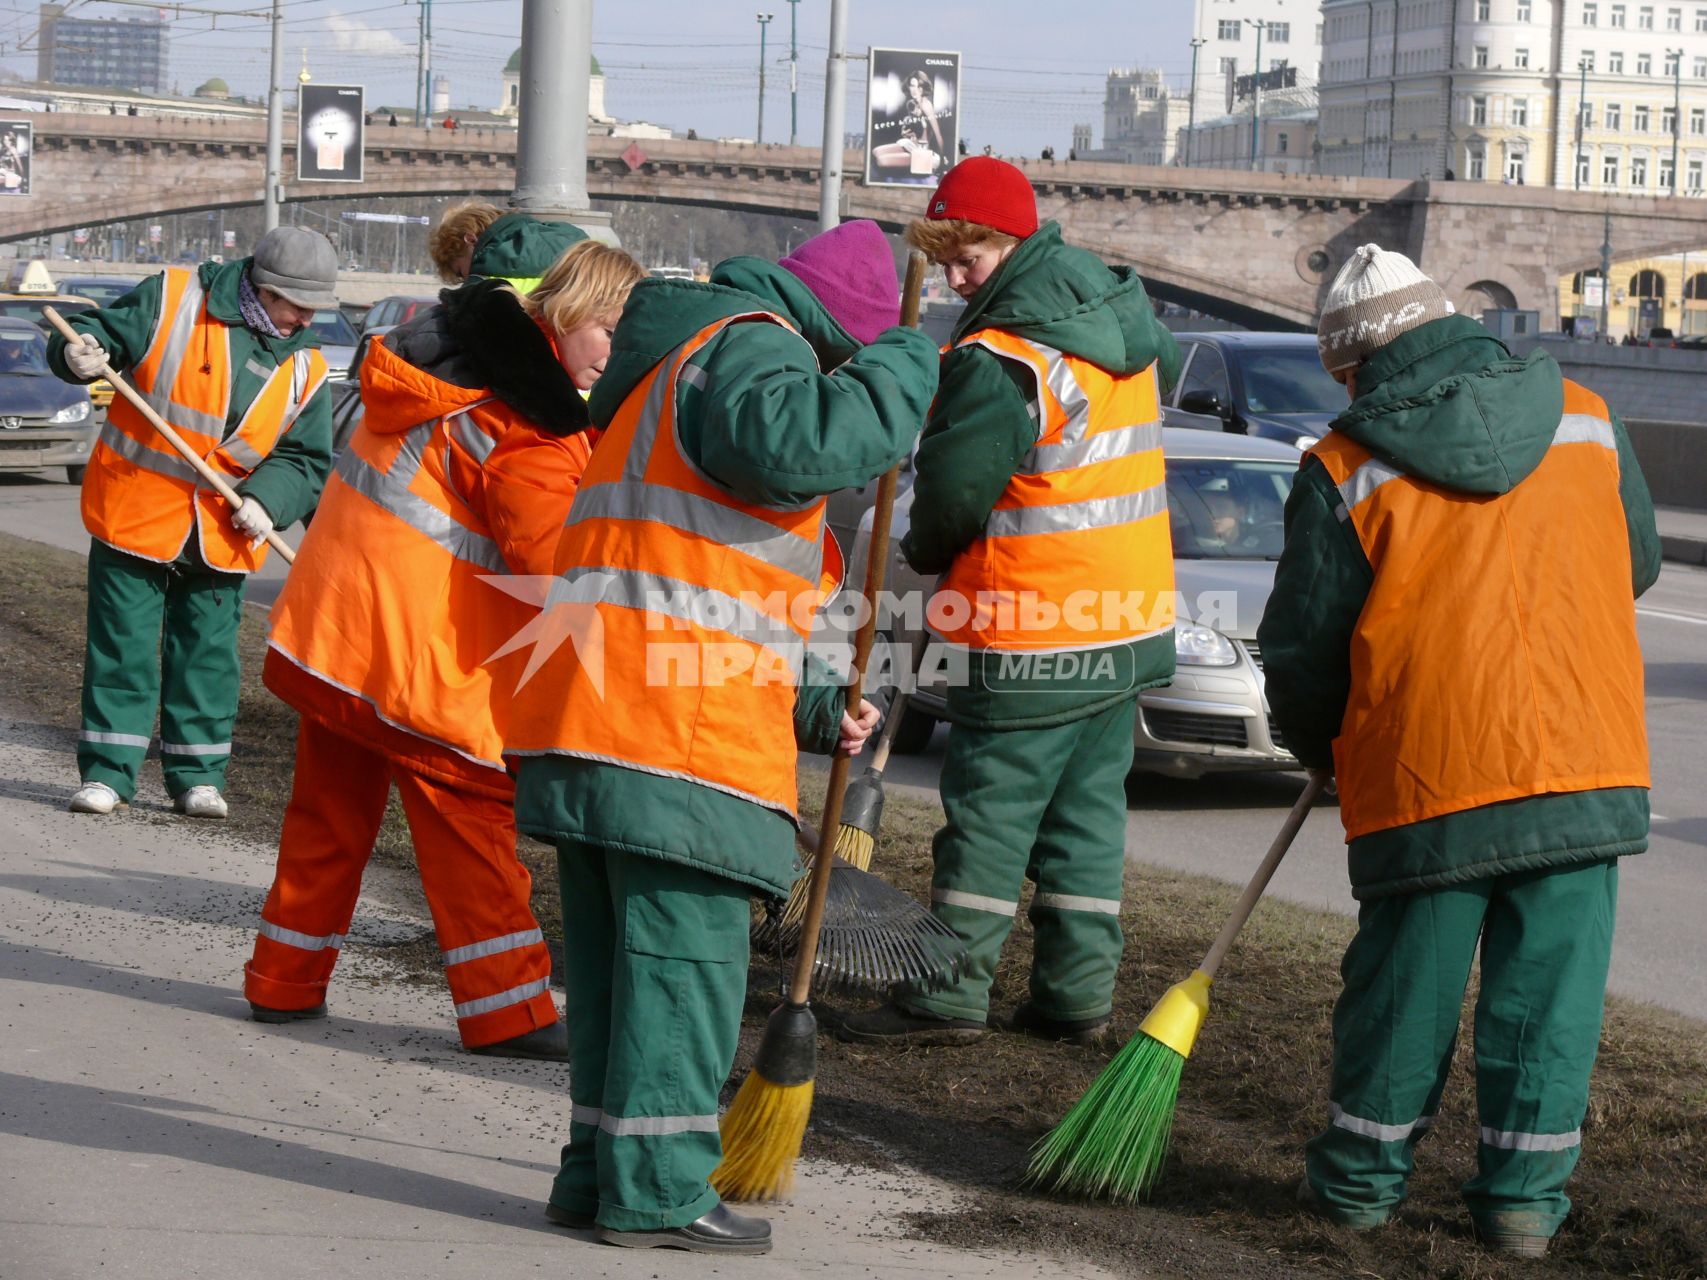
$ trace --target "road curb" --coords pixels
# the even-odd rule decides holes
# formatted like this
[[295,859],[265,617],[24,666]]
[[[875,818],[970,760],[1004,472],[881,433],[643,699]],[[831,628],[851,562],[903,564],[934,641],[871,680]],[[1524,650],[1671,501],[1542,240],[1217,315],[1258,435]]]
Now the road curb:
[[1661,534],[1660,538],[1663,558],[1666,562],[1680,563],[1699,566],[1707,564],[1707,539],[1690,536]]

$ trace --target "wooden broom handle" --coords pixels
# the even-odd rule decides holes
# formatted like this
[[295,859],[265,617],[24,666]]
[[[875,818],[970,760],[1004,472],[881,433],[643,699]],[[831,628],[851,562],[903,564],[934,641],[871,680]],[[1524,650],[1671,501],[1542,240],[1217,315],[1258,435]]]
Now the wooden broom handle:
[[1332,776],[1328,771],[1311,770],[1306,787],[1297,799],[1268,851],[1200,965],[1198,970],[1212,979],[1235,938],[1246,922],[1315,802],[1326,788]]
[[[835,860],[831,855],[839,830],[851,758],[837,754],[832,763],[819,832],[818,853],[813,864],[805,910],[788,1000],[795,1005],[805,1004],[809,997],[830,878]],[[884,583],[888,564],[891,519],[899,472],[899,462],[880,478],[862,590],[868,608],[855,640],[852,671],[845,706],[849,715],[857,715],[863,693],[864,677],[876,631],[877,596]],[[910,254],[901,300],[901,325],[917,327],[926,261],[916,250]]]
[[[218,472],[214,471],[152,406],[109,365],[103,362],[100,372],[122,396],[152,425],[198,474],[212,488],[234,509],[242,504],[243,499]],[[44,316],[70,344],[89,345],[87,337],[70,327],[54,307],[48,306],[43,309]],[[294,551],[275,530],[270,530],[264,538],[288,563],[294,563]]]

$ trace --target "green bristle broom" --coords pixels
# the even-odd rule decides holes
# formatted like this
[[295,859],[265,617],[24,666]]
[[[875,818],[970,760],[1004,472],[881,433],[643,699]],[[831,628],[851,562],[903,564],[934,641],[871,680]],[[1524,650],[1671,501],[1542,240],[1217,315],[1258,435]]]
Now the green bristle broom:
[[1159,1000],[1130,1039],[1058,1125],[1037,1146],[1025,1178],[1025,1185],[1086,1197],[1131,1202],[1147,1195],[1159,1178],[1169,1146],[1182,1072],[1209,1010],[1209,989],[1221,962],[1261,896],[1312,806],[1332,779],[1329,773],[1314,771],[1263,860],[1198,968]]

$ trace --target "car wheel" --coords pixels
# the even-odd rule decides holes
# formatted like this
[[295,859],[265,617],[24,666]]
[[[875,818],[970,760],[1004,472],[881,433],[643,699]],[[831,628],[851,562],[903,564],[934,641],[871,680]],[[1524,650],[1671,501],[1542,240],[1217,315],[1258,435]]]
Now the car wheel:
[[927,748],[936,728],[937,720],[930,713],[919,708],[909,706],[904,712],[894,731],[891,748],[894,753],[904,755],[917,755]]
[[67,465],[65,469],[68,481],[71,485],[81,485],[86,471],[86,464],[79,464],[75,465]]

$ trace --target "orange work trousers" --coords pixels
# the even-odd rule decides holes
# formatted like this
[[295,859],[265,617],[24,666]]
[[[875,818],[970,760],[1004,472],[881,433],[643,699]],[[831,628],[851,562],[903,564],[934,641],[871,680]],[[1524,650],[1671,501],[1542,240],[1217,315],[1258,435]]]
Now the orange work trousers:
[[513,803],[411,768],[406,760],[344,736],[306,714],[300,722],[292,797],[285,812],[275,879],[264,905],[254,953],[245,970],[245,995],[256,1005],[290,1011],[323,1003],[336,960],[353,918],[363,874],[381,825],[391,784],[398,787],[450,986],[462,1042],[472,1048],[505,1040],[558,1021],[549,989],[550,958],[529,903],[531,875],[517,859]]

